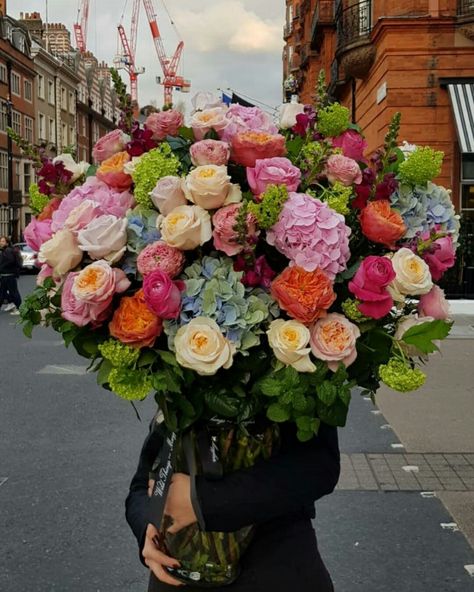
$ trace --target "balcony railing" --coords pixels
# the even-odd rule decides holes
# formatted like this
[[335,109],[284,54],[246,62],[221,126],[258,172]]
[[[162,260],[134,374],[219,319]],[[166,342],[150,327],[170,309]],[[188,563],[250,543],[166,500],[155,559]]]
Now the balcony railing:
[[474,15],[474,0],[458,0],[457,12],[458,16],[467,16]]
[[372,0],[361,0],[343,9],[342,1],[337,4],[336,22],[337,30],[338,47],[343,47],[351,44],[369,35],[372,29]]

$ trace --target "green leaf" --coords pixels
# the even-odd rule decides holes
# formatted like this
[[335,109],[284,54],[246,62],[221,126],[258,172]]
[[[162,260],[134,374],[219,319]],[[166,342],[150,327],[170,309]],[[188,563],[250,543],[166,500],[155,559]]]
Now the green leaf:
[[98,167],[94,165],[90,165],[86,172],[86,178],[88,177],[95,176],[96,172]]
[[155,352],[151,350],[147,350],[142,353],[141,354],[138,361],[138,367],[141,368],[152,365],[155,362],[156,358],[156,354]]
[[290,413],[289,408],[278,403],[273,403],[275,404],[270,405],[267,411],[267,416],[270,420],[275,422],[280,423],[290,420]]
[[402,337],[402,341],[407,344],[412,345],[423,353],[428,354],[433,352],[439,350],[438,346],[432,341],[445,339],[448,335],[451,329],[453,323],[441,320],[436,320],[417,325],[407,330]]
[[174,354],[168,351],[158,350],[156,352],[165,363],[174,367],[179,367],[179,365]]
[[101,364],[99,369],[97,373],[97,383],[99,386],[103,386],[108,383],[108,379],[110,372],[113,368],[113,366],[109,360],[104,359]]
[[179,135],[183,138],[192,142],[195,140],[194,135],[192,128],[184,127],[184,126],[179,129]]
[[267,396],[272,397],[280,396],[282,392],[282,387],[281,383],[276,377],[268,376],[257,383],[260,388],[262,393]]
[[340,399],[348,408],[351,400],[351,389],[348,387],[341,387],[338,394]]
[[229,418],[237,416],[239,410],[237,401],[229,397],[222,393],[211,392],[207,391],[204,396],[205,403],[209,408],[213,412],[224,417],[229,417]]
[[23,332],[26,337],[30,338],[32,337],[32,333],[34,326],[34,325],[30,320],[23,325]]
[[335,385],[330,382],[326,380],[317,388],[317,394],[318,398],[323,404],[327,406],[331,406],[336,400],[338,396],[338,389]]
[[329,425],[339,427],[344,427],[346,423],[347,419],[348,408],[338,397],[333,405],[329,406],[324,405],[321,401],[317,401],[317,414],[321,421]]

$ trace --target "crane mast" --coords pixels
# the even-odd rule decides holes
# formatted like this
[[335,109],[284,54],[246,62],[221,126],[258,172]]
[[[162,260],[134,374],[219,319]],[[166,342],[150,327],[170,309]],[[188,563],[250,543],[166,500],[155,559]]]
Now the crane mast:
[[77,22],[74,25],[74,30],[77,48],[81,53],[85,53],[87,49],[87,30],[89,11],[89,6],[90,0],[80,0]]
[[138,23],[140,4],[140,0],[134,0],[132,12],[130,43],[122,23],[118,26],[118,30],[123,53],[114,60],[116,67],[126,70],[129,76],[130,82],[130,91],[132,102],[138,105],[138,75],[144,72],[144,68],[138,69],[136,66],[135,61],[137,37]]

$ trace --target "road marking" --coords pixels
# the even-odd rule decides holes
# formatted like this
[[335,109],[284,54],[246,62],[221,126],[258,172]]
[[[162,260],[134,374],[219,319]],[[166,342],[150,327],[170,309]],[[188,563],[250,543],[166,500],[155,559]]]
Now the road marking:
[[0,477],[0,488],[8,479],[8,477]]
[[422,492],[420,493],[421,497],[426,498],[434,498],[436,497],[436,493],[434,492]]
[[453,523],[440,523],[441,528],[445,530],[449,530],[453,532],[455,532],[459,531],[459,527],[458,527],[457,523],[451,522]]
[[464,567],[468,573],[470,577],[473,577],[474,579],[474,565],[465,565]]
[[33,345],[37,347],[53,347],[64,346],[64,342],[62,341],[37,340],[30,340],[26,342],[21,344],[23,348],[24,347]]
[[400,449],[405,448],[403,444],[399,443],[392,443],[391,446],[393,449]]
[[368,402],[372,402],[372,398],[367,396],[365,396],[364,395],[363,400]]
[[36,373],[40,374],[55,375],[72,375],[81,376],[87,373],[87,366],[67,365],[47,365]]
[[382,411],[378,410],[373,410],[370,412],[374,415],[381,415],[382,413]]
[[409,472],[418,473],[419,471],[419,467],[414,465],[407,465],[402,467],[402,469],[406,472],[411,473]]
[[380,426],[380,429],[384,430],[388,430],[393,428],[392,427],[390,424],[385,424]]

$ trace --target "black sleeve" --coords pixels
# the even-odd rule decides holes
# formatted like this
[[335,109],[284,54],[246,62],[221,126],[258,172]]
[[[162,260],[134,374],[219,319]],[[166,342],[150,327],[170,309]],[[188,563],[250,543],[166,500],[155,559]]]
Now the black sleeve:
[[322,424],[318,435],[309,442],[300,444],[294,437],[291,444],[274,457],[266,461],[260,461],[253,467],[228,474],[222,480],[216,481],[209,480],[202,476],[196,476],[195,493],[204,520],[203,529],[210,531],[222,531],[227,532],[237,530],[247,525],[260,523],[299,511],[316,500],[332,492],[338,481],[340,470],[340,464],[337,429]]
[[125,504],[126,510],[126,519],[138,542],[140,559],[143,564],[143,558],[141,553],[144,543],[145,535],[148,522],[148,478],[154,462],[159,452],[163,440],[159,430],[151,430],[145,441],[140,454],[138,466],[135,474],[132,479]]

